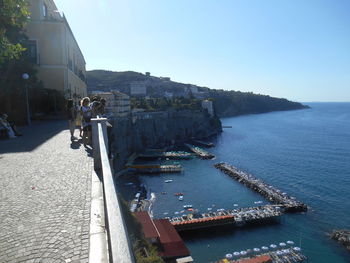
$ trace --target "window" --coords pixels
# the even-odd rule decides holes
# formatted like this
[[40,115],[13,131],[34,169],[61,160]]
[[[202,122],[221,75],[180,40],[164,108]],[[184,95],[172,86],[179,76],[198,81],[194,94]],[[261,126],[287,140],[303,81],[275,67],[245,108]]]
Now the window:
[[28,40],[26,45],[27,51],[26,49],[26,53],[30,62],[36,64],[38,63],[37,54],[37,41],[35,40]]
[[42,7],[43,7],[43,15],[46,19],[47,15],[47,5],[44,3]]

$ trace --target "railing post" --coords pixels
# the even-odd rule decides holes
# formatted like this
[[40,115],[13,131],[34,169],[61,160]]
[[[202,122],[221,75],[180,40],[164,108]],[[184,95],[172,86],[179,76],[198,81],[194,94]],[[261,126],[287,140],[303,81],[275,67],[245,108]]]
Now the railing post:
[[[105,118],[93,118],[91,119],[92,127],[92,141],[93,151],[94,165],[94,169],[97,170],[101,170],[102,166],[101,165],[101,159],[99,142],[98,125],[98,123],[101,123],[104,132],[106,129],[106,123],[107,119]],[[106,132],[106,136],[104,136],[105,140],[107,139],[108,141],[107,135],[107,131],[103,133],[105,134]]]

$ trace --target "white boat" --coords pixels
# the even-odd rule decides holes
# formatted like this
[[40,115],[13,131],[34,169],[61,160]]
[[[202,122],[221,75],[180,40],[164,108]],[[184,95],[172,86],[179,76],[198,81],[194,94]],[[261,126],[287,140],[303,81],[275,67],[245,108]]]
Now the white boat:
[[174,181],[171,179],[163,181],[166,183],[170,183]]
[[184,200],[183,199],[183,196],[179,196],[178,199],[180,201]]
[[183,208],[188,209],[188,208],[192,208],[193,206],[189,204],[190,205],[184,205]]

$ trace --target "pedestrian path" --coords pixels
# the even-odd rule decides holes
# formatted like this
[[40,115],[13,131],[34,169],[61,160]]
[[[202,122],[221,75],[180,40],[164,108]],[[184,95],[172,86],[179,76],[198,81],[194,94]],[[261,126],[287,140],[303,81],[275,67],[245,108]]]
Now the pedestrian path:
[[92,158],[83,146],[78,143],[71,144],[66,121],[52,121],[54,122],[36,123],[23,129],[23,136],[15,139],[0,141],[0,263],[34,262],[81,263],[88,262],[89,250],[89,234],[91,195]]

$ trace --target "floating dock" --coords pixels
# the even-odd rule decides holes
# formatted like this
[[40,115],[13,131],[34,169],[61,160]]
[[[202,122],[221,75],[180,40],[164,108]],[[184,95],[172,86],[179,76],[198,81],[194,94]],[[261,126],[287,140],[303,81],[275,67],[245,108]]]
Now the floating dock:
[[186,148],[187,147],[198,156],[203,159],[211,159],[215,158],[215,156],[201,148],[190,144],[185,144]]
[[290,212],[296,212],[307,211],[307,206],[303,203],[298,201],[293,197],[289,196],[285,193],[278,189],[273,187],[274,186],[269,185],[249,174],[241,171],[235,167],[231,165],[224,163],[220,163],[213,165],[218,169],[222,171],[238,181],[243,184],[260,194],[266,198],[270,201],[283,207],[285,211]]
[[196,144],[203,147],[207,147],[208,148],[216,146],[214,144],[210,142],[206,142],[198,140],[192,140],[194,144]]
[[182,166],[178,164],[165,165],[155,164],[131,164],[126,167],[135,170],[136,172],[149,174],[164,173],[181,173],[183,170]]
[[169,151],[167,152],[148,152],[140,154],[139,154],[137,158],[142,159],[150,160],[151,159],[165,159],[182,160],[186,160],[191,159],[195,156],[191,153],[182,151]]
[[249,249],[238,252],[227,253],[225,258],[214,263],[290,263],[305,262],[308,258],[302,254],[302,250],[298,247],[293,247],[290,243],[295,243],[292,241],[287,241],[286,243],[282,242],[278,245],[272,244],[269,246],[262,246],[261,248],[257,248]]
[[278,207],[272,206],[268,206],[254,207],[244,208],[232,210],[222,210],[218,211],[199,214],[191,214],[185,215],[178,217],[167,218],[175,228],[177,231],[181,231],[197,229],[212,227],[222,225],[233,224],[237,226],[241,226],[247,223],[260,222],[265,220],[279,217],[282,213]]

